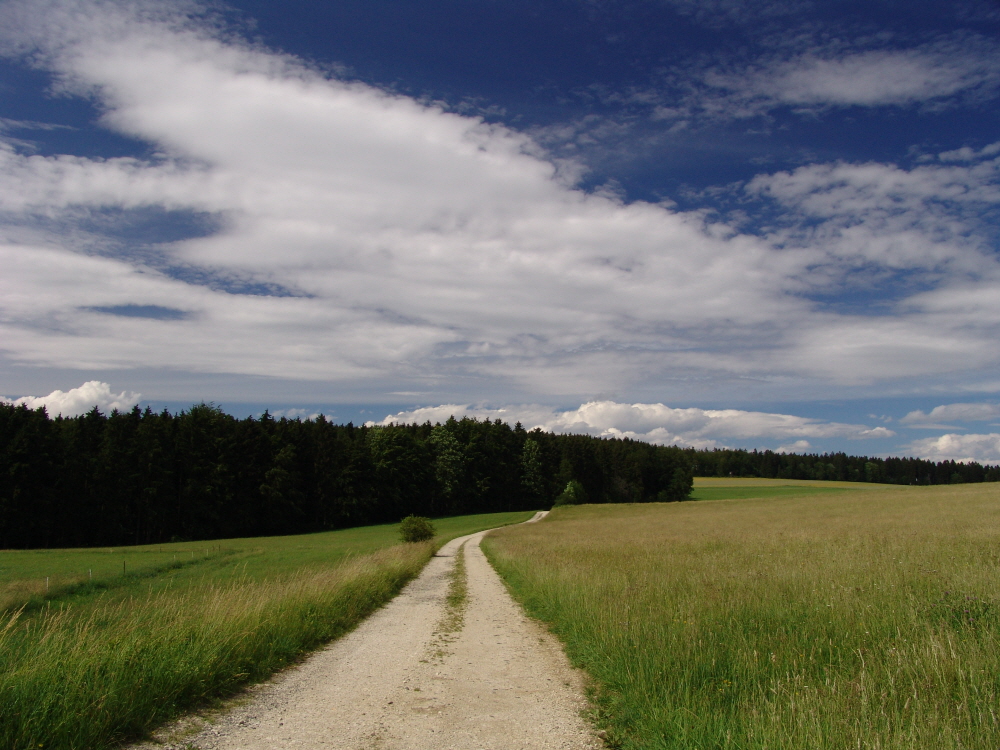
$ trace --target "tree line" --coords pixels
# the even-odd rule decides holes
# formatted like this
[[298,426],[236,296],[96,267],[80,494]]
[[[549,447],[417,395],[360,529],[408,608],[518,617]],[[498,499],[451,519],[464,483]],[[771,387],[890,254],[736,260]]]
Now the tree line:
[[1000,466],[836,454],[806,455],[728,449],[700,450],[651,445],[640,441],[557,434],[496,421],[451,418],[446,423],[374,426],[337,425],[325,419],[234,418],[213,405],[201,404],[179,413],[138,409],[104,415],[96,408],[82,416],[50,418],[44,410],[0,403],[0,548],[23,548],[120,545],[299,533],[397,521],[410,514],[428,517],[545,508],[556,502],[641,502],[689,499],[693,476],[732,476],[921,484],[999,481]]
[[1000,466],[982,465],[976,462],[932,461],[916,458],[850,456],[844,453],[812,454],[789,454],[764,451],[735,449],[685,450],[695,476],[744,477],[827,480],[914,485],[925,485],[988,482],[1000,481]]
[[546,508],[573,482],[583,489],[576,501],[599,502],[675,501],[688,498],[692,484],[689,462],[681,449],[628,440],[605,440],[579,435],[560,435],[494,421],[448,419],[447,423],[371,427],[333,424],[322,416],[313,420],[232,417],[213,405],[200,404],[178,414],[136,409],[105,415],[96,409],[73,418],[50,418],[44,410],[0,404],[0,548],[27,548],[130,545],[170,541],[291,534],[397,521],[410,514],[429,517]]

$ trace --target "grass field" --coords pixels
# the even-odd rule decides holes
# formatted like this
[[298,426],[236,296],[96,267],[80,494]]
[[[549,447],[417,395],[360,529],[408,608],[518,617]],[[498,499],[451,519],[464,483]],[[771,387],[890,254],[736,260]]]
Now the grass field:
[[[519,599],[563,640],[572,659],[593,677],[598,721],[616,748],[670,748],[797,749],[804,748],[991,748],[1000,747],[1000,484],[921,488],[868,486],[859,490],[808,482],[805,495],[786,484],[772,486],[774,495],[683,503],[559,508],[542,523],[502,530],[486,538],[486,552]],[[762,491],[761,482],[716,481],[711,489]]]
[[[199,583],[231,581],[235,574],[255,580],[313,569],[326,569],[352,556],[366,554],[399,543],[398,524],[389,524],[302,535],[231,539],[128,547],[43,550],[0,550],[0,613],[26,606],[29,612],[51,602],[85,601],[95,594],[134,596],[138,590],[144,594],[187,585],[191,579]],[[457,536],[530,518],[530,513],[499,513],[436,519],[437,543],[441,544]]]
[[185,710],[227,694],[298,659],[305,652],[344,633],[393,596],[420,571],[437,545],[457,536],[530,518],[531,512],[478,515],[434,520],[439,534],[433,543],[399,545],[396,524],[306,535],[111,549],[0,551],[0,590],[5,613],[0,620],[0,748],[98,750],[140,735]]
[[877,489],[887,489],[888,485],[848,482],[743,478],[698,478],[694,479],[694,487],[690,500],[709,500],[789,497]]

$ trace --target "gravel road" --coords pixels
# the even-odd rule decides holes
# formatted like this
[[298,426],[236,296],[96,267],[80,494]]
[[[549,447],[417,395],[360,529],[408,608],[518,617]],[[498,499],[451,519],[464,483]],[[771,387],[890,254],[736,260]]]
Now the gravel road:
[[[202,750],[262,750],[328,748],[348,750],[522,750],[551,749],[595,750],[604,746],[581,715],[586,708],[581,675],[569,665],[557,641],[516,605],[479,548],[483,532],[450,541],[397,597],[352,632],[266,684],[251,689],[242,704],[209,719],[189,719],[161,733],[156,744],[148,743],[133,748],[198,748]],[[463,622],[448,611],[446,598],[457,553],[465,554],[468,590]]]

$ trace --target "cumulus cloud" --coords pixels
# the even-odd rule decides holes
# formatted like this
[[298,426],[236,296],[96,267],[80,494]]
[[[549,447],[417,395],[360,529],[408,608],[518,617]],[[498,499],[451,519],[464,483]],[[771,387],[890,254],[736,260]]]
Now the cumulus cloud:
[[120,411],[130,409],[136,405],[142,394],[123,391],[117,394],[112,392],[108,383],[93,380],[67,391],[56,390],[45,396],[27,396],[9,399],[3,397],[3,402],[17,406],[23,405],[32,410],[44,407],[50,416],[74,417],[88,412],[95,407],[106,413],[116,409]]
[[719,447],[727,439],[749,440],[754,439],[821,438],[836,437],[856,439],[890,437],[895,433],[883,427],[871,428],[866,426],[832,422],[782,414],[736,410],[707,410],[696,408],[673,408],[660,404],[628,404],[611,401],[595,401],[583,404],[575,410],[559,411],[542,405],[526,405],[489,408],[470,405],[449,404],[406,411],[387,416],[378,424],[444,422],[451,416],[493,420],[499,419],[510,424],[519,422],[527,429],[541,428],[547,431],[635,439],[663,445],[678,445],[705,448]]
[[[497,393],[580,398],[673,379],[774,382],[783,388],[790,379],[845,383],[958,371],[995,364],[999,355],[981,342],[1000,324],[999,266],[983,249],[969,223],[996,195],[996,165],[988,159],[907,172],[888,165],[825,165],[759,179],[747,194],[774,203],[816,229],[812,241],[793,228],[760,237],[662,204],[624,203],[612,192],[586,193],[572,184],[579,171],[557,167],[528,135],[353,82],[330,78],[300,60],[240,42],[200,18],[194,4],[64,0],[13,0],[0,7],[0,46],[54,73],[64,93],[88,95],[100,103],[103,126],[152,145],[150,159],[35,155],[0,137],[0,343],[8,359],[21,364],[88,369],[154,368],[345,383],[377,395],[403,390],[440,391],[468,382],[481,398]],[[859,266],[871,275],[903,269],[932,289],[886,316],[844,316],[817,305],[806,293],[850,288]],[[131,253],[101,236],[93,217],[151,209],[216,218],[216,232]],[[139,308],[173,311],[157,317],[118,314]],[[904,192],[905,216],[888,208]]]
[[913,427],[930,428],[939,428],[946,422],[986,421],[1000,419],[1000,404],[990,403],[955,403],[936,406],[928,413],[919,410],[911,411],[898,421],[903,424]]
[[921,439],[911,442],[905,449],[909,454],[935,461],[952,460],[962,462],[976,462],[993,464],[1000,463],[1000,433],[982,434],[958,434],[950,433],[938,437]]

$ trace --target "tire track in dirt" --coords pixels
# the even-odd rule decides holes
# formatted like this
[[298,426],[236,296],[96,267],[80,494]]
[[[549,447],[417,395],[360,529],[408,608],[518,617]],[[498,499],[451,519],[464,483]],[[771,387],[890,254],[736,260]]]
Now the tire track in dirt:
[[[197,748],[201,750],[277,750],[286,748],[356,750],[592,750],[603,747],[582,715],[588,705],[582,694],[582,674],[571,668],[557,641],[543,628],[525,616],[485,558],[478,544],[487,531],[451,540],[396,598],[350,633],[269,682],[249,690],[238,706],[207,719],[190,718],[160,733],[158,741],[133,748]],[[446,600],[456,553],[465,554],[467,596],[460,619],[447,609]],[[447,627],[449,620],[462,628]]]

